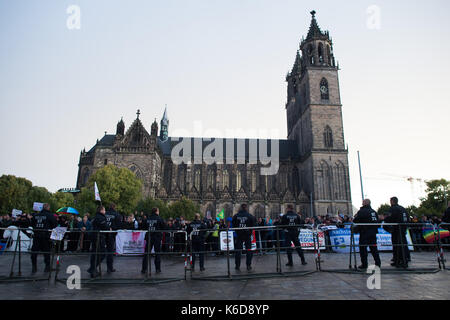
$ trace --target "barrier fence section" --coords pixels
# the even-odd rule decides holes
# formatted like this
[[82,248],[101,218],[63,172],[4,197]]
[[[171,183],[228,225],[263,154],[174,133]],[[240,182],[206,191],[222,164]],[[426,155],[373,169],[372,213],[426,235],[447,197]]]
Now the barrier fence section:
[[[377,226],[400,233],[417,226],[428,229],[433,238],[430,243],[420,244],[420,247],[433,248],[436,252],[438,267],[428,268],[383,269],[383,272],[406,273],[432,273],[446,269],[444,249],[449,247],[447,234],[450,224],[446,223],[435,225],[428,223],[401,224],[395,223],[375,223],[371,224],[350,224],[350,243],[337,244],[326,241],[329,231],[323,230],[325,225],[263,226],[245,228],[203,229],[207,236],[201,246],[194,245],[193,236],[197,234],[193,231],[189,236],[185,230],[134,230],[92,231],[70,230],[59,233],[54,230],[35,230],[15,227],[0,228],[7,241],[0,243],[0,258],[11,262],[6,275],[0,275],[0,282],[52,280],[52,275],[55,281],[67,281],[59,276],[62,261],[72,256],[83,255],[90,257],[94,255],[99,268],[97,277],[81,280],[86,283],[157,283],[184,280],[190,279],[195,280],[236,280],[273,277],[302,276],[317,272],[333,272],[362,273],[357,267],[357,258],[356,253],[359,246],[356,242],[358,236],[357,227]],[[132,278],[103,277],[101,261],[109,255],[115,255],[119,251],[115,245],[111,251],[106,250],[102,239],[109,236],[115,236],[119,233],[137,235],[150,239],[157,234],[161,234],[159,245],[151,247],[151,241],[146,241],[146,245],[134,247],[127,253],[123,246],[120,251],[124,257],[138,255],[147,260],[147,268],[140,279]],[[242,249],[235,247],[234,233],[247,230],[252,233],[252,245],[253,257],[262,257],[266,260],[272,261],[271,256],[275,256],[274,271],[268,271],[267,264],[263,265],[266,272],[256,272],[236,273],[231,271],[231,257],[249,250],[243,245]],[[286,228],[297,228],[301,239],[300,248],[305,251],[313,251],[315,264],[314,270],[293,271],[283,270],[281,251],[295,251],[300,247],[285,241]],[[152,275],[152,260],[163,257],[180,256],[184,257],[183,275],[166,278]],[[193,254],[203,254],[205,261],[210,253],[217,257],[226,256],[226,271],[218,267],[215,275],[211,275],[210,268],[207,275],[196,273],[192,267]],[[47,275],[24,276],[23,254],[29,254],[50,255],[50,269]],[[327,269],[321,256],[321,250],[330,250],[337,246],[349,249],[349,262],[348,269]],[[35,247],[31,246],[37,233],[46,234],[47,247],[41,243]],[[409,243],[403,243],[404,238],[400,236],[396,242],[391,244],[391,249],[408,248]],[[403,262],[406,258],[407,250],[403,249],[398,251],[402,256]],[[227,240],[223,248],[221,235]],[[218,232],[218,236],[210,237],[213,232]],[[224,259],[215,259],[216,265]],[[71,252],[64,252],[66,245]],[[95,248],[89,247],[95,243]],[[29,266],[28,261],[25,270]]]
[[[442,269],[442,263],[440,242],[438,240],[438,233],[436,230],[436,226],[431,223],[352,223],[345,233],[350,233],[350,239],[348,245],[345,240],[340,241],[336,241],[325,246],[327,247],[344,249],[349,248],[349,262],[348,269],[323,269],[319,258],[319,270],[325,272],[350,273],[365,273],[366,269],[359,269],[357,266],[357,259],[356,252],[362,245],[356,243],[356,239],[362,231],[367,232],[360,228],[366,228],[371,226],[375,226],[379,227],[379,232],[387,229],[390,240],[388,245],[377,232],[377,243],[367,243],[363,245],[367,251],[369,247],[377,246],[378,251],[392,251],[394,256],[402,256],[396,260],[404,263],[403,267],[398,267],[390,269],[383,269],[383,273],[435,273]],[[438,267],[415,268],[411,268],[407,266],[411,259],[408,247],[414,248],[412,243],[405,243],[406,235],[408,231],[408,227],[414,227],[420,227],[430,229],[434,237],[433,243],[421,244],[422,247],[430,247],[436,250]],[[320,225],[316,228],[320,229],[324,225]],[[395,234],[395,240],[391,236]]]
[[[282,245],[283,240],[282,234],[287,227],[300,229],[306,225],[284,226],[276,225],[278,226],[268,226],[248,227],[219,229],[220,247],[213,251],[197,250],[193,249],[194,242],[192,237],[198,234],[194,232],[205,232],[212,231],[215,229],[198,230],[191,233],[189,238],[190,242],[190,256],[189,271],[191,271],[191,280],[238,280],[258,278],[283,277],[292,276],[302,276],[316,272],[317,268],[314,270],[309,270],[290,272],[283,271],[281,265],[281,250],[295,249],[299,246],[286,246]],[[231,256],[233,255],[235,259],[243,259],[242,254],[245,250],[246,255],[251,250],[252,259],[259,256],[275,254],[276,263],[274,272],[262,272],[258,273],[253,270],[246,273],[241,273],[239,268],[234,274],[231,269]],[[194,274],[194,270],[192,267],[192,255],[197,254],[202,254],[205,256],[211,252],[217,255],[224,253],[226,258],[226,273],[206,276],[202,275]],[[307,246],[316,251],[315,232],[311,230],[312,236],[311,235],[312,244]],[[251,242],[251,248],[246,248],[244,238],[250,237],[247,243]],[[237,234],[243,231],[249,231],[250,235],[245,237]],[[265,236],[268,232],[272,233],[273,237],[269,239]],[[254,269],[255,263],[252,264]]]

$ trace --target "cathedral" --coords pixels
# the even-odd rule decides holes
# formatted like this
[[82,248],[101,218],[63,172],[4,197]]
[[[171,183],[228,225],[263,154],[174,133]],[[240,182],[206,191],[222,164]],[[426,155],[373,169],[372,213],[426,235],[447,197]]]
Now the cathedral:
[[[200,204],[202,215],[210,214],[214,218],[223,208],[227,218],[237,212],[240,204],[247,203],[251,213],[258,217],[275,217],[284,212],[287,205],[291,204],[305,216],[347,214],[352,215],[348,159],[348,151],[345,147],[338,75],[339,66],[335,62],[332,41],[328,33],[321,30],[312,10],[312,18],[308,34],[300,43],[292,70],[286,75],[287,89],[287,101],[285,105],[287,121],[287,140],[267,140],[267,151],[273,155],[277,151],[277,171],[273,174],[264,174],[262,169],[268,165],[254,156],[252,151],[261,150],[261,139],[226,139],[218,138],[205,141],[188,137],[180,138],[169,137],[169,120],[166,107],[160,123],[159,134],[156,120],[151,125],[149,133],[139,118],[140,110],[131,126],[126,130],[123,120],[118,121],[116,135],[106,134],[88,151],[83,150],[80,155],[77,183],[78,189],[86,185],[89,177],[98,169],[108,164],[129,168],[143,183],[144,196],[162,199],[170,203],[184,196]],[[200,155],[211,149],[211,145],[215,145],[214,162],[198,159],[196,150],[200,150]],[[182,151],[184,161],[178,161],[178,148],[181,140],[185,147]]]

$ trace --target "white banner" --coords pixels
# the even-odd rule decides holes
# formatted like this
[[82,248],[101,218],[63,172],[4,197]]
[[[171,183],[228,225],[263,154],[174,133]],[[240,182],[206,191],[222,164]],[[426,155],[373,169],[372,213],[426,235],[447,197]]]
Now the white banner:
[[60,241],[63,240],[65,234],[67,230],[67,227],[57,227],[53,229],[52,230],[50,238],[52,240]]
[[[123,230],[118,230],[116,237],[116,253],[120,255],[140,255],[144,254],[146,250],[146,246],[145,235],[147,231],[131,232]],[[152,254],[154,251],[152,248]]]
[[222,251],[227,251],[227,242],[228,244],[228,250],[234,250],[234,242],[233,231],[229,231],[228,233],[228,237],[227,238],[227,233],[226,231],[222,231],[221,233],[220,231],[220,247]]
[[[350,253],[350,246],[351,230],[347,228],[342,228],[340,229],[334,230],[329,233],[332,250],[339,253]],[[391,234],[386,231],[382,228],[379,228],[377,235],[377,247],[379,251],[392,251],[392,247]],[[359,234],[354,234],[355,246],[356,252],[359,252]],[[414,250],[408,229],[407,237],[406,235],[409,250],[412,251]]]
[[[314,244],[313,231],[309,229],[301,229],[299,235],[299,239],[301,246],[303,250],[314,250]],[[320,231],[318,233],[319,243],[320,249],[323,250],[325,249],[325,243],[324,232]]]
[[12,211],[12,217],[15,218],[21,215],[22,214],[22,210],[14,209]]

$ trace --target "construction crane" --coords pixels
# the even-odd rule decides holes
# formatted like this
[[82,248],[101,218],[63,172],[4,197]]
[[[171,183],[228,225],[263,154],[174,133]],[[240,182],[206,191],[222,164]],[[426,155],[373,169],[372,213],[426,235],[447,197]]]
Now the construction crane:
[[422,178],[417,178],[410,176],[399,175],[395,174],[385,173],[381,175],[383,175],[387,176],[394,177],[398,180],[402,180],[407,181],[411,184],[411,195],[413,199],[417,199],[415,192],[415,183],[418,182],[419,184],[419,188],[424,189],[423,186],[426,180]]

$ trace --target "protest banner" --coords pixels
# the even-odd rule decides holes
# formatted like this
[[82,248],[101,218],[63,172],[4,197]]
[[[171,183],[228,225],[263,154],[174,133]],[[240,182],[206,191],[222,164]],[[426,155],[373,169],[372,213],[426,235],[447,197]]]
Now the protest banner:
[[14,209],[12,211],[12,217],[15,218],[21,215],[22,214],[22,210]]
[[[222,251],[233,250],[234,250],[234,239],[233,232],[231,231],[228,232],[228,236],[227,238],[227,233],[226,231],[222,231],[221,233],[220,231],[220,248]],[[227,243],[229,248],[227,250]]]
[[[145,235],[147,231],[130,232],[123,230],[118,230],[116,237],[116,254],[121,255],[143,255],[146,251],[146,246]],[[153,247],[151,253],[155,253]]]

